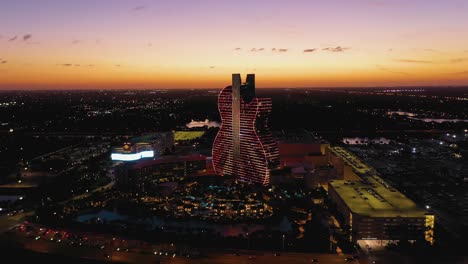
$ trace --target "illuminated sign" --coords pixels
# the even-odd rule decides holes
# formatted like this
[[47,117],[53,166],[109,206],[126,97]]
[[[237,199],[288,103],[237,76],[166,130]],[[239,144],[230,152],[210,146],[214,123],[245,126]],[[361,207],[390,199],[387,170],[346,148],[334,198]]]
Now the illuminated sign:
[[135,161],[144,158],[150,158],[154,157],[154,151],[152,150],[150,151],[141,151],[143,152],[125,154],[121,153],[112,153],[111,155],[111,159],[114,161]]

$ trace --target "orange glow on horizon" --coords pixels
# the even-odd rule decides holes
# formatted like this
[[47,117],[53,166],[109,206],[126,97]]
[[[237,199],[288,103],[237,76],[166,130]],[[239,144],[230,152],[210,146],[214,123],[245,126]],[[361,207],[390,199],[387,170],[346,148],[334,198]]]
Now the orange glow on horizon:
[[[468,4],[460,0],[454,0],[458,5],[442,1],[411,1],[389,5],[342,1],[310,1],[294,0],[286,5],[281,1],[250,1],[240,0],[236,2],[207,0],[191,1],[154,1],[136,10],[131,1],[68,1],[49,3],[25,0],[21,3],[5,2],[0,9],[0,24],[9,26],[0,31],[0,89],[104,89],[213,88],[222,88],[229,84],[231,73],[257,73],[257,87],[331,87],[447,85],[460,86],[468,84]],[[38,7],[45,13],[37,12]],[[240,11],[244,15],[239,19]]]

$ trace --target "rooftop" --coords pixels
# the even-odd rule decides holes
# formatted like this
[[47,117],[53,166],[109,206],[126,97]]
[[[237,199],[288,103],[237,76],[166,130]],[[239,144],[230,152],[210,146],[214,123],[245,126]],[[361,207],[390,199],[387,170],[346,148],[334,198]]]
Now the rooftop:
[[345,149],[341,147],[329,147],[329,150],[334,154],[339,157],[347,164],[352,167],[354,171],[363,175],[370,172],[373,169],[364,163],[357,157],[356,156]]
[[355,181],[337,180],[329,182],[329,189],[330,185],[346,204],[349,208],[351,212],[361,215],[373,217],[423,217],[427,212],[416,205],[415,203],[400,192],[388,185],[384,180],[377,176],[366,177],[361,181]]

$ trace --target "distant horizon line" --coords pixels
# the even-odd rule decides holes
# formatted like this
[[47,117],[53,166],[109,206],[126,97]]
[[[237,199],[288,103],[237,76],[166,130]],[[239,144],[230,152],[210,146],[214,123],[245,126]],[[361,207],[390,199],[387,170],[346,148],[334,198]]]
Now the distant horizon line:
[[[386,88],[399,89],[403,89],[426,88],[430,89],[443,88],[468,88],[468,84],[464,85],[419,85],[385,86],[322,86],[300,87],[256,87],[256,89],[272,90],[285,89],[299,89],[297,90],[306,89],[381,89]],[[7,89],[0,88],[0,92],[17,91],[139,91],[164,90],[162,91],[171,90],[220,90],[224,88],[191,88],[185,87],[187,88],[36,88],[27,88],[23,89],[19,88],[15,89],[5,88]]]

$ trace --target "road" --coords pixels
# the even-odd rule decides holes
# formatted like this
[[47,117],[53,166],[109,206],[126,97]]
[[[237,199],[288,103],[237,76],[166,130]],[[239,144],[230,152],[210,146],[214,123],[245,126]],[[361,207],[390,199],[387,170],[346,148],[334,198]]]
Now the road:
[[16,241],[24,245],[26,249],[32,250],[37,252],[50,253],[88,259],[103,260],[108,260],[113,262],[134,263],[159,263],[174,263],[209,264],[260,263],[281,264],[286,263],[290,264],[303,263],[311,263],[312,259],[318,259],[320,263],[345,263],[344,257],[334,254],[308,253],[283,253],[279,256],[274,256],[274,252],[257,252],[253,251],[247,252],[243,252],[238,256],[228,253],[209,253],[207,257],[198,258],[194,259],[181,256],[163,256],[146,253],[134,252],[120,252],[116,251],[102,250],[95,248],[71,246],[65,243],[50,242],[42,240],[36,240],[24,237],[8,234],[3,238],[12,241]]

